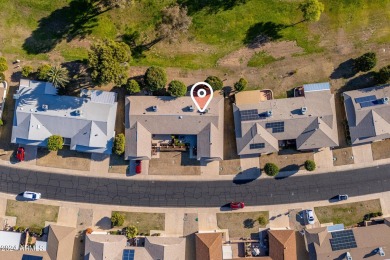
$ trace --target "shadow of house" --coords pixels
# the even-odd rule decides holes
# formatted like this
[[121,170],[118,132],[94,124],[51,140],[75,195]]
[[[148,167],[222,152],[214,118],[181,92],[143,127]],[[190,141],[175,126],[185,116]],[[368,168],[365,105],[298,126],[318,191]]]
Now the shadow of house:
[[210,14],[214,14],[219,12],[221,11],[225,11],[233,9],[234,7],[243,4],[244,4],[249,0],[179,0],[178,2],[179,4],[187,7],[188,9],[188,13],[191,15],[195,13],[200,11],[205,10]]
[[47,53],[54,49],[63,39],[69,42],[76,38],[82,38],[91,33],[93,28],[97,25],[97,16],[103,12],[98,5],[98,4],[93,1],[81,0],[73,0],[70,4],[54,11],[48,16],[39,20],[37,29],[32,32],[31,36],[26,39],[23,45],[23,49],[29,54]]
[[256,48],[260,46],[265,43],[282,38],[282,36],[280,33],[281,30],[286,28],[286,25],[282,24],[278,24],[273,22],[260,22],[253,25],[247,30],[246,35],[243,41],[244,44],[248,45],[249,48]]
[[342,78],[346,79],[350,78],[355,75],[356,75],[356,72],[353,65],[354,63],[354,59],[348,59],[348,60],[341,63],[339,65],[332,73],[330,77],[332,79],[340,79]]

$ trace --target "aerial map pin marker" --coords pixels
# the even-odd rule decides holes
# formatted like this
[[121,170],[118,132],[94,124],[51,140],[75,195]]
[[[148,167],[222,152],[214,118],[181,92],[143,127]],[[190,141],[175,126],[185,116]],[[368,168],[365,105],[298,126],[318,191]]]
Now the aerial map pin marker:
[[204,82],[199,82],[195,84],[194,84],[191,89],[190,94],[193,101],[200,112],[204,112],[207,108],[211,101],[213,97],[213,90],[212,88],[208,83]]

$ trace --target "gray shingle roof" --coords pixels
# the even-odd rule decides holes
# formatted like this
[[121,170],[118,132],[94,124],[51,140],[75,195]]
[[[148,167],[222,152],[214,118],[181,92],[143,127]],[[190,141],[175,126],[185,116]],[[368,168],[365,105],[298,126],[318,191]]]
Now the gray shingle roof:
[[[147,159],[151,159],[151,139],[153,134],[192,135],[197,135],[197,140],[198,158],[222,159],[223,155],[223,98],[220,96],[215,96],[209,105],[207,113],[203,114],[199,113],[195,107],[190,97],[183,97],[177,98],[162,96],[164,97],[140,96],[130,96],[126,98],[126,144],[125,159],[134,159],[138,158]],[[157,107],[156,111],[153,110],[153,106]],[[192,111],[188,108],[194,107]]]
[[[379,86],[357,90],[349,91],[343,93],[346,113],[352,144],[359,144],[390,138],[390,104],[383,102],[383,98],[390,97],[390,84],[387,85]],[[362,98],[370,96],[374,98],[372,106],[362,106],[359,102]]]
[[[338,146],[337,126],[335,114],[335,107],[334,96],[327,88],[323,87],[325,89],[317,88],[314,90],[310,89],[309,92],[305,92],[305,96],[290,98],[271,100],[250,104],[246,102],[236,103],[233,108],[236,136],[238,155],[250,154],[269,153],[278,151],[279,147],[278,141],[285,140],[296,140],[297,149],[304,150]],[[255,110],[256,119],[244,121],[240,112],[245,110]],[[283,122],[284,127],[283,131],[275,131],[267,124]],[[265,146],[255,149],[250,149],[250,144],[262,143]],[[272,111],[272,116],[267,116],[267,111]],[[302,107],[306,107],[306,113],[302,113]],[[323,83],[324,86],[328,84]]]
[[110,154],[114,135],[115,120],[117,107],[116,97],[116,93],[97,90],[90,90],[90,97],[85,97],[59,96],[55,94],[56,90],[50,83],[35,81],[21,80],[18,93],[19,97],[16,101],[11,143],[18,143],[45,146],[49,136],[56,134],[61,135],[62,137],[71,139],[71,149],[76,150]]
[[101,260],[105,259],[116,260],[121,260],[123,252],[127,244],[127,240],[125,236],[121,235],[115,235],[93,234],[87,234],[85,241],[85,255],[84,259],[95,260]]

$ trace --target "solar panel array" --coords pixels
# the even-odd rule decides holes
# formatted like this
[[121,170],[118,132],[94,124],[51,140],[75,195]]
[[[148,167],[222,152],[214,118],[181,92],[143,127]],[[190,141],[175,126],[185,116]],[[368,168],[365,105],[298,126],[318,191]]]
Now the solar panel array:
[[355,98],[355,102],[360,104],[361,108],[369,107],[381,104],[383,104],[383,100],[382,102],[381,99],[377,99],[375,95],[370,95],[365,97]]
[[272,128],[272,133],[277,133],[284,132],[284,122],[275,122],[271,123],[266,123],[266,128]]
[[371,95],[369,96],[362,97],[356,98],[355,97],[355,102],[357,103],[361,103],[366,102],[373,101],[377,99],[375,95]]
[[135,250],[132,250],[127,249],[123,250],[123,255],[122,260],[134,260],[134,258]]
[[357,246],[354,235],[352,230],[344,230],[342,231],[332,232],[332,239],[330,239],[331,246],[333,251],[347,249],[354,248],[358,247]]
[[241,121],[242,121],[258,120],[259,119],[259,115],[257,109],[253,109],[249,110],[241,110],[240,113],[241,117]]
[[255,144],[250,144],[250,149],[257,149],[264,148],[265,147],[265,143],[253,143]]

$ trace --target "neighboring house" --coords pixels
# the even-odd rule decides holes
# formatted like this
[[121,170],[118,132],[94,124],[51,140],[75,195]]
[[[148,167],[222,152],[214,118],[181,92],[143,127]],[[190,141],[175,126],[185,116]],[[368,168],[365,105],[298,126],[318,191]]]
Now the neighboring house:
[[311,260],[332,259],[345,259],[352,260],[368,259],[372,260],[387,259],[390,252],[390,223],[386,220],[384,224],[380,224],[363,227],[352,228],[354,229],[332,231],[329,227],[324,227],[311,229],[307,229],[305,233],[306,244]]
[[[334,95],[330,91],[330,87],[329,83],[304,84],[302,96],[297,97],[254,102],[252,97],[247,103],[247,99],[240,97],[241,93],[236,94],[236,103],[233,107],[235,126],[237,149],[238,155],[261,154],[266,154],[276,152],[282,147],[293,145],[298,150],[316,150],[325,147],[334,147],[338,146],[337,124],[336,119]],[[260,91],[254,91],[252,95],[260,95]]]
[[222,233],[218,232],[216,233],[197,233],[195,234],[196,256],[196,260],[202,260],[206,259],[213,260],[222,260],[223,258],[222,241]]
[[21,79],[18,91],[14,96],[16,100],[11,142],[23,145],[46,146],[48,138],[53,135],[59,135],[63,137],[65,145],[69,145],[71,150],[75,150],[84,152],[111,154],[115,132],[114,130],[117,106],[116,98],[116,93],[97,90],[82,90],[81,97],[63,96],[57,95],[57,89],[50,83]]
[[361,144],[390,138],[390,107],[389,103],[390,93],[390,84],[386,85],[368,88],[344,92],[343,94],[346,114],[348,123],[351,141],[352,144]]
[[307,252],[305,249],[305,245],[303,236],[298,232],[294,230],[268,230],[269,244],[269,256],[274,260],[302,260],[309,259]]
[[163,260],[181,260],[185,259],[186,240],[185,238],[165,237],[154,237],[150,236],[144,238],[144,246],[133,247],[127,246],[127,238],[122,235],[94,234],[90,234],[86,236],[85,251],[85,255],[84,259],[89,260],[104,260],[108,259],[113,260],[154,260],[158,259]]
[[130,96],[126,98],[126,143],[125,160],[132,160],[138,159],[145,160],[150,160],[152,157],[152,145],[160,145],[158,140],[167,136],[170,139],[172,135],[182,136],[190,140],[191,151],[194,151],[194,157],[199,160],[223,160],[223,138],[224,102],[222,97],[215,95],[209,105],[206,113],[201,113],[196,109],[191,97],[181,97],[177,98],[164,96],[160,97],[144,96]]

